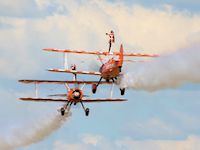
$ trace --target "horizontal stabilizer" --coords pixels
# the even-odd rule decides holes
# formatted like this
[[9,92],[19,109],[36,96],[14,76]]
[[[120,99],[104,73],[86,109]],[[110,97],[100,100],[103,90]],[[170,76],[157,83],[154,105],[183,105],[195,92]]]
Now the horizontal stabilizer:
[[[48,95],[48,97],[67,97],[69,95],[67,94],[51,94],[53,95]],[[89,97],[89,95],[83,95],[83,97]]]
[[48,95],[48,97],[67,97],[69,95],[65,94],[51,94],[53,95]]

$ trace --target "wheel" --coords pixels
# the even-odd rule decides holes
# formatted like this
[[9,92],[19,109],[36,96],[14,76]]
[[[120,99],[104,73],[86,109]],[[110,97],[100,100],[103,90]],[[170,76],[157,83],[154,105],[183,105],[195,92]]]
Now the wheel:
[[64,116],[65,112],[65,109],[62,107],[60,111],[61,111],[61,115]]
[[96,84],[92,84],[92,93],[94,93],[95,94],[97,89],[97,85]]
[[119,72],[121,72],[122,71],[122,67],[119,67]]
[[90,115],[89,114],[89,108],[86,108],[85,113],[86,116]]
[[125,93],[125,88],[122,89],[120,88],[121,95],[124,95]]

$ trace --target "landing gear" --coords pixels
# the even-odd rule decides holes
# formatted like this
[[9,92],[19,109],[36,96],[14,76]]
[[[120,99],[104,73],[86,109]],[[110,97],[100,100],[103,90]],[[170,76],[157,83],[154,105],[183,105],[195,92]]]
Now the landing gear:
[[89,114],[89,108],[86,108],[85,111],[85,115],[88,116]]
[[60,110],[59,110],[61,114],[61,116],[64,116],[65,114],[66,109],[68,113],[69,112],[72,104],[73,102],[68,101],[66,105],[60,108]]
[[96,84],[92,84],[92,93],[95,94],[97,89],[97,85]]
[[126,94],[125,93],[125,88],[121,88],[123,89],[120,88],[121,96],[122,95]]
[[121,72],[122,71],[122,67],[119,67],[119,72]]
[[85,112],[85,115],[88,116],[89,114],[89,108],[85,108],[82,101],[80,102],[82,106],[82,107]]
[[65,108],[62,107],[60,110],[62,116],[64,116],[65,112]]
[[95,94],[98,86],[100,83],[102,79],[102,77],[101,77],[97,84],[92,84],[92,93]]

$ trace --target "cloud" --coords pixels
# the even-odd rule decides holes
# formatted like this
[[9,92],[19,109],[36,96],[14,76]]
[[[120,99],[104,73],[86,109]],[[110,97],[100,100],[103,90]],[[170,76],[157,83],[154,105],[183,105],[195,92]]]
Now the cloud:
[[[187,46],[192,43],[187,41],[196,33],[200,31],[198,27],[200,23],[200,17],[197,15],[193,15],[189,13],[181,12],[174,12],[167,9],[153,9],[140,6],[139,5],[127,6],[121,3],[115,3],[115,4],[103,1],[97,1],[93,2],[89,1],[86,5],[77,5],[79,11],[68,10],[70,15],[75,17],[78,24],[73,27],[79,30],[81,29],[76,26],[81,23],[85,27],[80,30],[86,29],[84,33],[85,37],[92,31],[97,33],[99,37],[106,38],[101,36],[106,30],[110,29],[114,29],[116,32],[116,36],[117,42],[122,43],[133,51],[137,48],[141,49],[147,52],[164,52],[175,51],[180,48]],[[62,4],[66,6],[65,2]],[[78,34],[82,32],[77,32]]]
[[[199,27],[200,21],[200,16],[196,14],[192,14],[188,12],[174,11],[168,7],[153,9],[137,5],[126,6],[125,4],[118,2],[114,3],[103,1],[88,1],[87,3],[70,1],[54,1],[52,4],[50,0],[43,1],[36,1],[37,9],[44,11],[51,9],[52,13],[42,18],[38,17],[34,18],[19,18],[17,15],[12,17],[4,16],[0,16],[0,22],[4,28],[0,28],[1,40],[0,49],[2,54],[0,60],[0,69],[4,70],[1,75],[13,78],[15,73],[21,74],[25,72],[36,73],[41,69],[41,65],[45,62],[50,64],[52,62],[43,56],[40,50],[45,47],[65,48],[91,50],[107,50],[108,48],[107,38],[104,33],[112,29],[115,31],[116,37],[116,43],[113,48],[118,51],[120,43],[124,43],[125,51],[128,52],[132,52],[163,53],[176,51],[178,49],[186,47],[200,41],[200,31]],[[84,56],[85,59],[90,60],[91,56]],[[3,4],[12,7],[12,4],[7,3]],[[80,64],[80,68],[84,67],[85,65]],[[9,25],[9,29],[4,27]],[[16,4],[14,6],[20,6]],[[72,62],[75,59],[71,59]],[[29,2],[27,5],[30,6]]]
[[84,135],[82,139],[83,143],[90,145],[92,145],[96,146],[97,145],[100,140],[101,142],[101,138],[103,137],[99,136],[95,135],[96,136],[93,135],[88,134]]
[[77,150],[81,149],[86,150],[93,149],[97,150],[106,149],[111,149],[109,141],[104,137],[99,135],[89,134],[83,134],[85,135],[81,135],[80,140],[77,140],[80,142],[72,143],[66,143],[62,140],[59,140],[55,141],[54,146],[54,150],[65,150],[63,149]]
[[13,1],[7,0],[9,1],[0,0],[0,16],[18,17],[24,17],[28,18],[37,16],[42,16],[44,14],[42,12],[42,15],[41,14],[41,12],[37,14],[36,12],[38,12],[36,5],[34,0],[27,1],[25,0],[17,0]]
[[64,149],[77,150],[81,149],[86,150],[90,148],[88,147],[92,147],[98,145],[96,144],[100,142],[98,141],[102,138],[100,136],[88,134],[84,134],[86,135],[83,135],[79,141],[81,142],[79,143],[66,143],[61,140],[59,140],[55,141],[54,146],[54,150],[66,150]]
[[[200,148],[200,143],[199,145],[200,139],[200,137],[194,135],[190,135],[192,136],[188,136],[186,139],[180,140],[134,140],[130,138],[124,138],[117,140],[111,141],[105,137],[100,136],[106,140],[104,140],[100,142],[94,147],[91,145],[82,141],[71,144],[68,144],[62,141],[56,141],[54,144],[54,150],[62,150],[66,149],[75,150],[81,149],[86,150],[84,149],[90,150],[94,149],[99,150],[103,149],[116,150],[122,150],[120,149],[127,150],[137,149],[142,150],[168,150],[172,149],[181,150],[196,150]],[[98,135],[90,135],[95,137]]]
[[196,150],[200,148],[200,143],[199,145],[200,139],[200,137],[196,136],[189,136],[189,137],[183,140],[149,140],[139,141],[135,140],[127,139],[120,141],[117,142],[118,147],[125,150],[139,149],[140,150],[168,150],[172,149],[179,150]]
[[132,122],[127,123],[127,124],[124,130],[125,130],[125,132],[133,137],[133,138],[138,139],[159,139],[168,138],[179,137],[182,135],[182,131],[181,131],[176,127],[157,118],[152,118],[146,121],[136,122]]

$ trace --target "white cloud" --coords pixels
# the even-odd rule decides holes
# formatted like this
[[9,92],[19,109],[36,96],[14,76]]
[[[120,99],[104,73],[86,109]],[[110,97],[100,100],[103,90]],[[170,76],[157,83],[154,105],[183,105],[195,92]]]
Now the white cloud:
[[83,136],[82,139],[83,143],[90,145],[92,145],[96,146],[102,139],[102,137],[97,135],[94,136],[94,135],[87,134]]
[[39,9],[44,9],[52,3],[48,0],[35,0],[36,3]]
[[54,150],[78,150],[83,149],[81,150],[86,150],[86,148],[84,148],[84,146],[80,144],[66,144],[61,141],[56,141],[54,145]]
[[127,123],[126,130],[125,128],[126,133],[131,134],[134,138],[139,139],[152,139],[150,138],[157,139],[166,137],[170,138],[173,137],[177,137],[183,134],[182,133],[178,128],[177,128],[167,123],[162,121],[162,120],[156,118],[152,118],[146,121],[141,122],[137,122],[131,123],[132,122]]
[[[82,141],[71,144],[66,143],[62,141],[56,141],[54,144],[54,150],[62,150],[66,149],[75,150],[81,149],[86,150],[84,149],[90,150],[94,149],[99,150],[103,149],[116,150],[122,150],[120,149],[127,150],[134,150],[132,149],[141,150],[169,150],[173,149],[178,150],[196,150],[200,148],[200,137],[192,135],[190,137],[189,135],[186,139],[180,140],[136,140],[129,138],[123,138],[119,140],[113,141],[111,141],[106,138],[101,136],[101,137],[106,140],[101,141],[101,143],[97,144],[96,147],[93,147],[93,146],[83,142]],[[93,136],[96,137],[96,135]]]
[[108,140],[104,137],[99,135],[87,134],[83,134],[85,135],[81,135],[80,140],[77,140],[80,142],[70,143],[66,143],[65,141],[61,140],[55,141],[54,146],[54,150],[65,150],[63,149],[77,150],[81,149],[85,150],[94,149],[98,150],[105,149],[111,149],[111,145]]
[[28,32],[26,29],[28,24],[26,19],[17,19],[5,18],[1,18],[1,22],[4,23],[9,24],[12,26],[11,27],[4,29],[0,29],[0,33],[2,38],[0,38],[0,50],[1,54],[0,59],[0,65],[1,75],[3,76],[16,78],[18,76],[24,73],[29,75],[37,70],[38,70],[39,66],[37,62],[33,57],[33,55],[31,55],[31,53],[29,45],[31,41],[29,39],[29,35],[26,33]]
[[3,1],[5,0],[0,0],[0,16],[4,16],[17,17],[31,17],[36,15],[35,11],[36,12],[37,11],[35,2],[33,1],[35,0],[28,0],[30,1],[24,0],[14,0],[16,1],[9,0]]
[[[90,1],[86,3],[82,2],[66,1],[60,1],[58,0],[53,3],[55,10],[53,14],[43,18],[18,18],[0,17],[1,24],[11,25],[14,28],[2,28],[0,31],[1,37],[0,41],[1,53],[4,52],[0,59],[1,65],[0,69],[4,71],[3,76],[7,75],[13,77],[13,74],[17,72],[30,72],[30,74],[39,70],[39,66],[45,62],[38,59],[32,56],[40,56],[42,53],[39,48],[47,47],[68,48],[75,49],[98,50],[107,50],[108,46],[107,41],[108,40],[104,33],[112,29],[116,32],[116,43],[114,47],[117,51],[119,48],[119,43],[124,43],[125,50],[131,52],[146,52],[150,53],[155,52],[159,53],[175,51],[178,49],[192,45],[199,42],[200,38],[200,16],[198,15],[182,12],[174,12],[168,7],[164,9],[151,9],[136,5],[132,6],[126,6],[121,3],[112,3],[104,1]],[[52,2],[49,0],[43,1],[36,1],[38,8],[45,9]],[[62,6],[63,13],[58,12]],[[89,60],[90,56],[85,56],[84,58]],[[16,72],[16,68],[21,69]],[[80,65],[81,69],[84,65]],[[14,54],[15,58],[12,57]]]
[[189,136],[189,137],[183,140],[149,140],[139,141],[135,140],[127,139],[120,141],[117,142],[118,147],[125,150],[139,149],[140,150],[173,150],[171,149],[180,150],[195,150],[200,149],[200,137],[196,136]]

